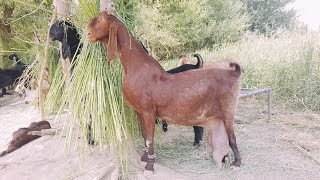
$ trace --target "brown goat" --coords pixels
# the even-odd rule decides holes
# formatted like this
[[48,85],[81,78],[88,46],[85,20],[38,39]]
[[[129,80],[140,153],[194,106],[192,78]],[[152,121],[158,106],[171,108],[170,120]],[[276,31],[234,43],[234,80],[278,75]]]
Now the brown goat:
[[228,70],[213,68],[191,70],[175,74],[168,74],[155,59],[146,52],[141,45],[131,34],[120,20],[114,16],[110,15],[106,12],[101,12],[99,15],[90,20],[87,27],[87,38],[89,42],[93,43],[98,41],[104,44],[107,49],[107,60],[113,60],[119,54],[121,63],[125,72],[123,79],[122,90],[126,103],[134,109],[140,122],[143,137],[145,141],[145,151],[140,160],[148,162],[144,170],[154,171],[155,156],[154,153],[154,141],[155,117],[157,116],[170,122],[175,124],[191,126],[201,126],[207,128],[212,134],[212,138],[216,134],[213,133],[216,121],[222,121],[225,127],[228,136],[229,144],[235,156],[235,160],[232,165],[240,166],[241,162],[240,154],[238,149],[234,132],[234,117],[237,104],[239,98],[241,69],[238,63],[232,63],[228,65],[236,68],[233,70]]
[[0,154],[0,157],[10,153],[14,151],[24,145],[31,141],[32,141],[40,137],[41,136],[33,135],[28,135],[27,133],[30,131],[40,131],[43,129],[50,129],[51,127],[49,122],[47,121],[41,121],[37,122],[34,122],[30,124],[28,128],[20,128],[16,131],[13,133],[13,137],[12,141],[9,144],[8,148]]

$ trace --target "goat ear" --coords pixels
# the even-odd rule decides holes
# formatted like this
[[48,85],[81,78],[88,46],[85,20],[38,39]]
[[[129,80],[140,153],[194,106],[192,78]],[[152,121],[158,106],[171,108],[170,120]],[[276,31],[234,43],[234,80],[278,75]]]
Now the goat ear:
[[117,26],[116,22],[114,22],[110,24],[109,35],[108,45],[107,50],[107,59],[110,61],[114,59],[116,57],[118,49],[117,48],[118,44],[117,43],[117,36],[118,24]]

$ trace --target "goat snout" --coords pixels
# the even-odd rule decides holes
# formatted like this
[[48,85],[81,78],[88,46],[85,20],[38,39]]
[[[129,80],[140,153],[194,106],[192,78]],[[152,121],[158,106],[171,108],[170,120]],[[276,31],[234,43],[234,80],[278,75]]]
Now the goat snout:
[[94,38],[94,33],[93,35],[92,31],[88,31],[86,32],[87,36],[87,39],[89,43],[93,43],[97,40]]

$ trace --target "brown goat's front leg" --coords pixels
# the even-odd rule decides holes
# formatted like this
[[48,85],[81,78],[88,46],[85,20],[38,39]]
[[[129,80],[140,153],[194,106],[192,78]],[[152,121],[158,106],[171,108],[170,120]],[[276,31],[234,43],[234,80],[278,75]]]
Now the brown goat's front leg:
[[144,113],[143,115],[144,123],[146,130],[147,137],[146,140],[146,145],[148,149],[148,159],[147,164],[145,167],[145,174],[151,174],[147,172],[149,171],[153,172],[154,170],[155,157],[154,148],[154,137],[155,123],[154,118],[155,120],[155,115],[152,113]]
[[136,111],[135,111],[137,115],[140,125],[142,135],[144,139],[144,143],[145,147],[144,149],[144,153],[141,157],[141,161],[148,162],[148,148],[146,144],[146,142],[147,134],[144,120],[142,114]]
[[224,122],[227,133],[228,134],[229,144],[233,152],[235,157],[235,161],[233,163],[234,166],[239,167],[241,164],[241,158],[240,153],[237,146],[236,138],[234,133],[234,129],[233,125],[234,125],[233,121],[233,117],[226,118]]

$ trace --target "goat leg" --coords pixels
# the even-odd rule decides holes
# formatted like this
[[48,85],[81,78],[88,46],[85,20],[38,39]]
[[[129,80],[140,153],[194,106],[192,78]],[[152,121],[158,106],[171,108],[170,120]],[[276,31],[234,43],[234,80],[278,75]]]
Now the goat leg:
[[203,132],[203,127],[195,126],[193,126],[194,130],[195,138],[193,145],[196,146],[196,145],[200,145],[201,140],[202,142]]
[[147,164],[145,167],[145,173],[148,174],[154,172],[155,155],[154,150],[154,139],[155,121],[154,123],[155,116],[153,113],[147,112],[145,113],[143,113],[144,126],[146,129],[146,145],[148,149],[148,159]]
[[144,143],[145,147],[144,149],[144,153],[141,157],[141,161],[146,162],[148,162],[148,148],[146,144],[146,136],[147,138],[146,129],[144,123],[144,118],[143,120],[142,114],[136,111],[135,111],[140,124],[141,132],[144,139]]
[[224,122],[227,133],[228,134],[229,144],[233,152],[235,157],[235,161],[233,163],[234,166],[239,167],[241,164],[241,158],[240,153],[237,146],[236,139],[234,132],[233,121],[233,117],[231,118],[225,119],[225,121]]

